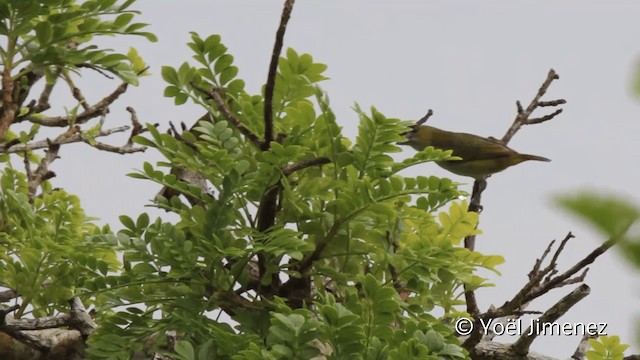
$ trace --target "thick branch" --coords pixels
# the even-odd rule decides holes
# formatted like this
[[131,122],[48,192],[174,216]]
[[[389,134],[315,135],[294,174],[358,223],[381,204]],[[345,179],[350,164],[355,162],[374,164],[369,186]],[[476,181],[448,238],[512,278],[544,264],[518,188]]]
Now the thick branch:
[[594,335],[585,334],[578,345],[574,353],[571,357],[571,359],[577,360],[581,360],[585,358],[586,354],[586,350],[587,352],[591,347],[588,341],[590,339],[598,337]]
[[4,139],[6,132],[14,121],[18,112],[19,106],[17,99],[16,88],[18,92],[20,88],[20,82],[12,79],[9,68],[5,68],[2,74],[2,91],[1,89],[2,106],[0,110],[0,143]]
[[[40,351],[45,352],[51,351],[55,347],[60,346],[65,338],[67,343],[74,342],[74,337],[72,333],[80,333],[81,339],[85,340],[97,327],[90,315],[89,315],[81,301],[77,298],[69,299],[70,311],[68,314],[62,314],[34,319],[14,319],[8,316],[0,324],[0,332],[4,332],[20,342]],[[54,336],[50,331],[63,331]],[[58,328],[68,328],[74,329],[72,331],[59,329]],[[74,344],[64,344],[67,346]]]
[[276,34],[276,38],[272,54],[265,91],[264,115],[265,131],[264,142],[261,150],[267,150],[271,141],[274,139],[273,108],[273,99],[278,62],[283,44],[283,39],[286,31],[286,27],[290,17],[295,0],[286,0],[284,6],[279,27]]
[[18,297],[18,293],[14,290],[12,289],[8,289],[10,290],[5,290],[0,292],[0,302],[6,302],[17,297]]
[[[582,285],[563,298],[543,314],[537,321],[542,325],[554,322],[564,315],[567,311],[590,293],[590,288],[585,284]],[[511,347],[517,355],[526,355],[529,351],[529,347],[540,333],[540,331],[532,331],[530,326]]]

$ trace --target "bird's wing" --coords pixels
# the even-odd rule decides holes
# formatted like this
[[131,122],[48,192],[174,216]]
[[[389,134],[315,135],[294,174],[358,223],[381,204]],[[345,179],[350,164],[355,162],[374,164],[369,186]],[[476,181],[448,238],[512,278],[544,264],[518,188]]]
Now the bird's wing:
[[[462,161],[468,161],[492,159],[511,156],[516,152],[496,140],[487,139],[482,137],[470,134],[464,134],[474,138],[462,137],[472,141],[459,140],[460,137],[452,137],[456,140],[440,143],[436,136],[432,140],[432,146],[440,149],[449,150],[446,146],[455,147],[454,156],[462,157]],[[480,146],[483,149],[480,151]]]

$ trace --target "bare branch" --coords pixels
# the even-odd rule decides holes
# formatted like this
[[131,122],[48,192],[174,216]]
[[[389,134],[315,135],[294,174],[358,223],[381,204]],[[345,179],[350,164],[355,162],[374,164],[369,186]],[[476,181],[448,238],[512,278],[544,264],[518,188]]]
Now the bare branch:
[[69,300],[70,308],[70,312],[69,327],[79,331],[82,336],[84,337],[88,336],[97,329],[97,326],[79,298],[75,297]]
[[[552,81],[560,78],[552,68],[548,74],[547,78],[530,104],[525,110],[519,100],[516,102],[517,110],[517,116],[513,123],[506,133],[500,141],[506,145],[516,133],[522,125],[540,123],[551,119],[560,113],[561,109],[549,115],[539,118],[529,120],[531,113],[538,107],[543,107],[554,106],[566,103],[566,100],[541,101],[542,96],[545,94]],[[487,185],[486,179],[476,179],[474,184],[469,207],[469,211],[478,212],[482,211],[481,200],[481,196]],[[467,305],[467,312],[474,317],[477,321],[477,317],[480,312],[477,303],[474,292],[465,290],[465,298]],[[476,323],[474,330],[466,340],[464,346],[468,349],[473,347],[479,343],[482,338],[479,328],[479,323]],[[466,237],[464,241],[465,247],[474,252],[476,236],[471,235]],[[520,302],[520,306],[527,302]],[[512,307],[511,312],[517,309]],[[539,264],[533,269],[539,268]],[[547,255],[544,253],[543,258]],[[530,284],[535,281],[531,280]],[[531,289],[526,289],[527,292]]]
[[590,349],[590,346],[588,340],[594,338],[598,337],[596,336],[590,336],[589,334],[585,334],[578,345],[574,353],[571,357],[572,359],[577,360],[581,360],[585,358],[585,355],[586,351]]
[[[53,144],[50,140],[48,148],[45,152],[45,156],[41,160],[35,172],[31,173],[28,180],[29,184],[29,197],[31,201],[33,201],[38,187],[45,181],[56,176],[54,172],[49,171],[49,167],[53,161],[59,158],[58,153],[60,149],[60,144]],[[58,137],[62,139],[71,136],[81,130],[76,125]]]
[[7,331],[6,333],[13,338],[21,343],[25,344],[30,347],[44,353],[48,352],[51,348],[49,341],[34,333],[30,331]]
[[128,143],[123,146],[116,146],[99,142],[95,142],[91,145],[95,148],[99,150],[115,153],[123,155],[123,154],[127,154],[139,152],[145,152],[147,147],[135,147]]
[[75,84],[72,79],[69,75],[68,72],[64,71],[63,73],[63,77],[70,89],[73,96],[85,110],[89,110],[90,107],[88,103],[83,95],[81,91]]
[[44,88],[39,97],[37,103],[33,109],[32,113],[40,113],[50,108],[49,99],[52,92],[56,83],[57,82],[52,82],[54,83],[49,83],[45,84]]
[[429,118],[433,115],[433,113],[432,109],[429,109],[426,115],[424,116],[419,120],[415,123],[414,128],[416,128],[421,125],[427,122]]
[[[590,289],[585,283],[563,298],[538,318],[538,323],[541,324],[553,323],[567,312],[572,307],[590,293]],[[533,331],[530,326],[511,347],[517,355],[526,355],[529,351],[529,347],[540,333],[540,331]]]
[[147,129],[143,127],[141,123],[139,121],[136,112],[134,108],[129,106],[130,107],[126,107],[126,110],[131,114],[132,130],[131,134],[126,144],[128,146],[132,145],[133,143],[133,139],[134,137],[147,131]]
[[[0,325],[0,330],[22,343],[40,351],[46,352],[60,344],[58,344],[64,337],[69,341],[76,341],[72,333],[79,333],[80,336],[75,335],[76,340],[85,340],[97,327],[97,326],[85,308],[81,301],[77,298],[69,299],[70,311],[68,314],[62,314],[34,319],[15,319],[8,315],[1,320]],[[50,331],[62,331],[56,336],[52,336]],[[63,330],[57,328],[70,328],[74,330]]]
[[555,243],[555,239],[549,243],[549,244],[543,253],[541,257],[537,259],[532,270],[528,275],[528,276],[530,280],[534,278],[539,272],[542,264],[550,252],[552,248]]
[[5,290],[0,292],[0,302],[6,302],[17,297],[18,297],[18,293],[13,289],[8,289],[10,290]]
[[588,265],[594,262],[596,258],[601,255],[614,245],[621,239],[632,224],[630,224],[624,228],[622,232],[611,238],[594,250],[584,258],[569,269],[563,273],[544,283],[540,288],[533,291],[526,297],[526,301],[530,301],[542,295],[552,289],[558,287],[563,286],[563,283],[572,276],[580,271]]
[[102,115],[105,110],[127,90],[128,84],[124,82],[116,88],[113,92],[83,112],[76,115],[74,119],[69,116],[65,116],[47,117],[40,114],[32,114],[24,118],[31,122],[45,126],[56,127],[67,127],[72,120],[76,124],[82,124],[92,119]]
[[71,316],[68,314],[61,314],[57,315],[49,316],[33,319],[23,318],[19,319],[15,319],[8,314],[4,323],[0,325],[0,331],[11,332],[27,330],[40,330],[68,326]]
[[540,100],[547,91],[553,81],[559,79],[559,75],[551,68],[548,73],[547,77],[526,109],[523,108],[520,102],[516,102],[517,108],[517,115],[514,121],[501,140],[506,145],[523,125],[527,125],[541,123],[552,119],[563,111],[559,109],[552,113],[539,118],[529,119],[532,113],[539,107],[557,106],[566,103],[566,100],[562,99],[547,101],[542,101]]
[[295,0],[286,0],[284,6],[279,27],[276,34],[276,38],[269,67],[267,82],[265,88],[264,118],[265,130],[264,142],[262,145],[262,150],[267,150],[271,141],[274,139],[273,108],[273,99],[278,62],[283,45],[283,41],[287,26],[293,7]]
[[[81,142],[85,141],[81,133],[76,133],[66,138],[59,139],[59,137],[53,140],[42,140],[24,144],[16,144],[12,145],[7,148],[6,145],[0,145],[0,152],[9,153],[22,153],[20,152],[35,150],[47,148],[51,144],[57,144],[61,145],[71,143]],[[107,136],[116,133],[125,132],[131,128],[128,126],[121,126],[105,130],[102,130],[93,137],[96,138]]]
[[[487,184],[486,179],[478,179],[474,181],[470,204],[468,211],[479,213],[482,211],[481,201],[481,197],[482,193],[486,188]],[[474,251],[475,247],[475,243],[476,235],[471,235],[464,238],[465,247],[471,251]]]
[[[565,247],[567,242],[576,237],[570,232],[569,232],[562,241],[558,248],[554,254],[553,258],[551,259],[550,264],[549,266],[556,267],[558,258],[559,258],[560,253],[564,250]],[[551,242],[550,247],[553,243],[555,242]]]

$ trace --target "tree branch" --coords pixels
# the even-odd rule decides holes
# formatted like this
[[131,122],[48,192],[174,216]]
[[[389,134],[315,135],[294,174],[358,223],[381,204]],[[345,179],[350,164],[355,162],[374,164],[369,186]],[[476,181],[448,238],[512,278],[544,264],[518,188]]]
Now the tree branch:
[[262,141],[242,123],[242,121],[233,114],[225,102],[223,98],[220,93],[220,90],[216,88],[212,88],[208,90],[194,83],[190,83],[192,87],[206,95],[215,102],[218,108],[237,130],[255,145],[260,148],[262,147]]
[[551,68],[548,73],[547,77],[526,109],[523,109],[521,103],[517,102],[518,113],[514,121],[500,141],[506,145],[523,125],[527,125],[541,123],[552,119],[563,111],[559,109],[548,115],[539,118],[529,119],[532,113],[539,107],[559,106],[566,103],[566,100],[560,99],[549,101],[540,101],[554,80],[558,80],[559,78],[558,74]]
[[[563,298],[549,309],[541,316],[537,319],[539,324],[553,323],[567,312],[567,311],[590,293],[590,288],[585,284],[582,285]],[[517,355],[525,355],[529,352],[529,348],[533,342],[540,333],[539,331],[533,331],[530,326],[511,347]]]
[[313,166],[327,164],[331,162],[329,158],[325,157],[321,157],[312,159],[301,161],[297,163],[289,165],[283,168],[282,171],[285,176],[289,176],[294,172]]
[[278,63],[283,44],[283,39],[286,31],[286,27],[290,17],[295,0],[286,0],[284,6],[279,27],[276,34],[276,38],[269,67],[267,82],[265,88],[264,118],[265,128],[265,139],[262,145],[262,150],[267,150],[271,141],[274,139],[273,108],[273,99]]
[[[558,106],[567,102],[562,99],[547,101],[540,100],[554,80],[559,79],[559,77],[552,68],[548,74],[546,79],[526,109],[523,109],[519,101],[517,103],[518,112],[514,122],[500,141],[506,145],[523,125],[535,124],[550,120],[562,112],[562,108],[548,115],[534,119],[529,119],[534,110],[540,107]],[[469,211],[480,213],[482,211],[481,196],[487,185],[486,179],[475,179],[469,207]],[[478,307],[474,292],[465,290],[465,299],[467,306],[467,311],[472,317],[476,318],[480,311]],[[475,247],[476,235],[469,235],[464,240],[465,248],[474,251]],[[467,340],[468,344],[477,343],[482,339],[480,333],[474,333]],[[428,119],[429,113],[427,116],[419,121],[420,124]]]
[[[77,133],[65,138],[60,138],[60,136],[53,140],[47,139],[24,144],[13,144],[7,148],[6,145],[0,145],[0,152],[5,153],[20,153],[22,152],[47,148],[51,144],[56,144],[60,145],[86,141],[81,133]],[[100,130],[100,132],[93,137],[95,138],[107,136],[112,134],[126,131],[131,128],[128,126],[122,126],[104,130]]]
[[54,127],[66,127],[72,122],[75,124],[81,124],[85,123],[89,120],[102,115],[105,110],[127,90],[128,84],[124,82],[116,88],[113,92],[105,97],[100,101],[74,117],[68,116],[47,117],[40,114],[33,114],[23,117],[28,121],[45,126]]
[[[628,226],[622,228],[620,232],[595,249],[581,260],[562,274],[557,275],[557,261],[567,242],[574,237],[572,233],[568,233],[560,244],[548,266],[542,268],[542,263],[551,251],[551,247],[555,240],[547,247],[541,257],[537,259],[532,270],[528,275],[529,280],[514,297],[498,308],[492,308],[475,318],[474,329],[462,346],[471,351],[482,339],[482,322],[486,323],[490,320],[522,313],[527,304],[546,293],[552,289],[584,281],[586,274],[586,266],[594,262],[597,257],[601,255],[623,238],[626,233],[633,223],[631,221]],[[572,277],[580,271],[584,271],[578,277]]]
[[[60,145],[49,142],[49,146],[34,173],[28,170],[29,180],[28,178],[29,186],[29,198],[32,203],[38,187],[45,181],[56,176],[54,172],[49,171],[49,167],[53,161],[59,158],[58,153],[60,149]],[[61,137],[67,137],[80,130],[78,127],[72,127],[68,131],[61,135]],[[27,163],[26,157],[25,160]]]
[[413,127],[416,128],[423,124],[427,122],[429,118],[433,115],[433,113],[432,109],[429,109],[426,115],[416,122]]

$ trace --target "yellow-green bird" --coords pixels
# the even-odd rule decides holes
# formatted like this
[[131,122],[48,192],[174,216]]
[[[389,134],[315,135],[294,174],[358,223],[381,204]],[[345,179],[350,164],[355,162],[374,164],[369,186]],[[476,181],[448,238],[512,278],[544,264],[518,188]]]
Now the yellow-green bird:
[[452,150],[454,156],[459,157],[463,160],[440,161],[436,162],[441,167],[453,173],[478,179],[482,179],[516,164],[529,160],[543,161],[547,162],[552,161],[544,157],[519,153],[503,144],[497,140],[466,133],[459,133],[442,130],[426,125],[420,125],[412,131],[405,134],[408,141],[401,144],[410,146],[419,151],[429,146],[444,150]]

